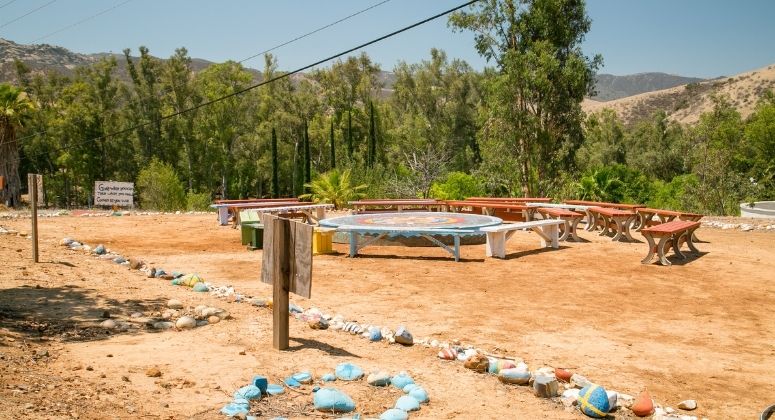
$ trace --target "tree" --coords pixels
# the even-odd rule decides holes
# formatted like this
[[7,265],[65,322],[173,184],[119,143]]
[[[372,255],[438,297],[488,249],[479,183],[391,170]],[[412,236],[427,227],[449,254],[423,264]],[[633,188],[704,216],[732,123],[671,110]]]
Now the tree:
[[311,192],[298,197],[302,199],[310,199],[316,202],[333,204],[336,209],[340,209],[345,207],[349,201],[360,199],[364,196],[363,190],[367,189],[367,185],[363,184],[355,186],[352,185],[350,170],[340,171],[335,169],[320,175],[312,182],[304,185]]
[[307,183],[311,182],[311,155],[310,146],[309,133],[307,124],[307,120],[305,118],[304,123],[304,182]]
[[279,191],[279,169],[277,141],[276,132],[274,128],[272,128],[271,133],[271,144],[272,166],[272,198],[278,198],[280,194]]
[[474,11],[454,13],[450,18],[450,25],[456,30],[472,30],[475,34],[475,44],[479,54],[497,65],[497,72],[487,75],[482,127],[479,133],[485,171],[497,177],[502,173],[494,170],[507,167],[517,170],[516,177],[517,185],[507,185],[508,190],[519,189],[523,195],[542,195],[557,183],[563,171],[572,168],[574,153],[583,140],[581,102],[593,89],[595,72],[601,61],[599,55],[591,59],[582,53],[581,44],[591,24],[586,14],[584,0],[484,0],[473,5]]
[[369,128],[369,137],[368,160],[368,167],[372,168],[376,160],[376,132],[373,102],[370,102],[369,105],[370,123]]
[[330,165],[331,169],[335,169],[336,167],[336,163],[335,140],[334,127],[333,118],[330,123]]
[[17,131],[24,126],[26,120],[35,108],[33,103],[23,91],[6,84],[0,84],[0,175],[4,180],[5,185],[0,191],[0,202],[8,206],[14,207],[19,204],[21,184],[19,172],[19,145],[17,141]]

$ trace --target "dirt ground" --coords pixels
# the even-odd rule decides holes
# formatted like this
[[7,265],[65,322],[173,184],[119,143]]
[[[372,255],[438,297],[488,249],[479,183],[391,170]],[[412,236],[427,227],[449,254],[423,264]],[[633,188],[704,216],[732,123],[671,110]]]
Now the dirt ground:
[[[535,398],[527,387],[502,385],[496,378],[465,370],[461,363],[440,361],[434,349],[374,343],[343,333],[313,330],[291,319],[291,351],[272,350],[271,310],[227,301],[158,279],[147,279],[138,272],[57,245],[65,235],[91,245],[101,243],[123,255],[136,257],[168,271],[197,272],[212,284],[231,285],[248,296],[271,297],[270,286],[260,283],[261,251],[250,252],[240,245],[238,230],[217,226],[214,215],[136,215],[121,217],[55,217],[40,220],[41,264],[30,264],[30,239],[0,234],[0,418],[224,418],[218,411],[254,374],[264,374],[276,382],[295,371],[310,370],[318,377],[347,360],[366,370],[407,371],[429,391],[431,401],[411,418],[458,418],[575,419],[584,417],[557,402]],[[635,395],[646,387],[657,402],[674,408],[683,399],[696,399],[700,408],[688,414],[716,419],[756,418],[765,406],[775,403],[772,375],[775,370],[775,232],[699,229],[701,256],[667,267],[639,264],[647,249],[644,243],[615,243],[594,233],[581,232],[587,243],[561,243],[560,250],[538,250],[538,239],[533,233],[517,233],[508,244],[507,260],[485,259],[483,244],[462,247],[462,261],[456,264],[439,248],[369,247],[357,259],[346,258],[344,245],[334,245],[339,254],[314,258],[312,299],[290,298],[297,305],[345,315],[350,320],[392,327],[406,325],[416,338],[430,337],[443,341],[458,339],[484,349],[524,358],[532,370],[543,366],[566,367],[609,389]],[[203,304],[225,308],[233,319],[187,331],[152,332],[144,329],[108,334],[98,327],[104,311],[125,316],[136,311],[159,311],[172,297],[192,306]],[[365,384],[336,384],[352,395],[364,417],[376,417],[396,400],[399,390],[369,390]],[[308,388],[261,402],[259,415],[292,417],[309,414],[310,392]],[[0,220],[0,226],[28,233],[30,219]],[[161,378],[145,376],[150,367],[160,368]],[[630,418],[625,410],[613,417]]]

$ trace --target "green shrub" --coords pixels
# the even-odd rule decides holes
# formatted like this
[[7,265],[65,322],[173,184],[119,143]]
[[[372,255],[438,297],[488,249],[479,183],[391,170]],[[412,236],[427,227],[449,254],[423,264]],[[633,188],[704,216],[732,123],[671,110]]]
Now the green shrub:
[[210,207],[211,201],[210,194],[206,193],[198,193],[188,192],[186,195],[186,209],[190,211],[209,211],[213,209]]
[[675,176],[669,183],[659,180],[655,181],[653,185],[654,192],[651,199],[647,204],[653,208],[667,209],[679,211],[696,211],[696,206],[692,204],[693,200],[687,190],[697,186],[698,180],[695,174]]
[[443,183],[434,183],[431,188],[431,197],[442,200],[462,200],[469,197],[480,196],[485,195],[485,189],[482,181],[474,176],[461,172],[449,172]]
[[173,211],[183,209],[186,203],[186,199],[183,187],[174,169],[171,165],[160,162],[154,159],[149,166],[139,172],[137,183],[140,194],[140,200],[142,208],[164,211]]

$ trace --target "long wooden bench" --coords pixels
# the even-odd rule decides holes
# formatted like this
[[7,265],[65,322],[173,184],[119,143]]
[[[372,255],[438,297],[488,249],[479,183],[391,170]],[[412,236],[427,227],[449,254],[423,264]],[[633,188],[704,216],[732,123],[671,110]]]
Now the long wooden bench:
[[373,199],[369,200],[361,200],[348,202],[353,208],[353,214],[364,214],[386,212],[426,211],[440,211],[444,205],[443,202],[433,199]]
[[[641,232],[648,242],[649,250],[647,256],[640,262],[643,264],[649,264],[655,253],[658,255],[659,261],[662,265],[668,266],[672,264],[666,257],[665,253],[672,247],[674,254],[683,259],[687,258],[680,250],[681,243],[685,242],[693,253],[698,254],[699,250],[695,247],[692,239],[694,231],[700,227],[700,221],[692,221],[674,220],[669,222],[649,227],[643,228]],[[659,238],[659,242],[655,243],[655,238]]]
[[541,202],[546,203],[550,203],[553,199],[549,197],[469,197],[464,200],[469,201],[476,201],[514,203]]
[[513,235],[517,230],[531,230],[539,235],[542,249],[550,246],[555,249],[559,247],[559,226],[564,223],[562,220],[551,219],[549,220],[538,220],[526,222],[503,224],[494,226],[484,227],[479,230],[487,234],[486,241],[486,254],[488,257],[505,258],[505,244]]
[[585,216],[584,214],[561,208],[553,207],[537,207],[536,212],[542,215],[544,219],[554,219],[563,220],[564,222],[560,227],[561,231],[559,241],[566,241],[569,237],[573,240],[577,242],[581,240],[577,234],[577,225]]
[[[450,253],[456,262],[460,260],[460,237],[467,235],[474,235],[478,233],[474,230],[454,229],[427,229],[404,227],[387,227],[373,226],[367,227],[345,226],[340,226],[335,230],[350,233],[349,250],[350,257],[355,257],[360,250],[387,236],[394,235],[399,236],[420,236],[426,239]],[[438,240],[434,235],[449,236],[453,237],[453,246],[451,247]],[[359,238],[368,235],[373,235],[373,237],[361,242]]]
[[[640,231],[644,228],[655,225],[666,223],[675,220],[698,221],[704,217],[702,214],[661,209],[649,208],[637,208],[636,211],[639,221],[636,231]],[[658,220],[654,220],[655,215]]]
[[477,214],[484,214],[500,218],[504,221],[515,221],[513,222],[529,221],[532,217],[532,213],[536,209],[522,204],[499,202],[494,202],[472,201],[466,200],[464,201],[447,201],[446,206],[450,211],[462,213]]
[[607,236],[612,228],[615,230],[615,234],[611,240],[618,241],[623,239],[632,242],[634,241],[630,233],[630,226],[635,217],[634,211],[603,207],[590,207],[589,211],[593,217],[592,225],[595,226],[599,225],[603,228],[600,236]]

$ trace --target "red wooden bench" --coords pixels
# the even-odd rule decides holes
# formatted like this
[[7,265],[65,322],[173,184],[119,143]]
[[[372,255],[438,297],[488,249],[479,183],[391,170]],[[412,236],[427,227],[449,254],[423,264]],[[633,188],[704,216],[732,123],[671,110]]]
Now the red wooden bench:
[[480,201],[491,202],[514,203],[541,202],[548,203],[552,201],[552,198],[546,197],[468,197],[465,201]]
[[607,236],[612,227],[616,232],[612,240],[617,241],[624,239],[630,241],[634,241],[630,233],[630,226],[635,217],[635,212],[628,210],[623,210],[605,207],[590,207],[589,211],[593,218],[592,226],[600,225],[603,229],[600,236]]
[[[704,217],[702,214],[678,211],[660,209],[650,208],[637,208],[636,212],[638,216],[637,231],[642,231],[642,229],[651,226],[669,222],[675,220],[698,221]],[[696,243],[697,241],[696,235],[692,238]],[[655,215],[659,220],[654,220]]]
[[574,241],[580,241],[580,239],[577,235],[577,225],[585,215],[584,214],[561,208],[546,208],[540,207],[535,210],[546,219],[553,219],[551,218],[562,220],[565,222],[561,228],[561,235],[559,240],[563,241],[567,240],[569,235]]
[[471,201],[466,200],[464,201],[446,201],[446,206],[450,211],[464,213],[483,214],[498,217],[505,221],[515,221],[517,222],[530,221],[532,213],[536,208],[523,205],[512,203],[493,202]]
[[370,199],[368,200],[351,201],[347,203],[353,207],[353,214],[388,212],[421,211],[440,211],[444,205],[444,202],[433,199]]
[[[700,251],[694,246],[692,238],[695,230],[700,227],[700,222],[696,221],[673,220],[669,222],[649,227],[643,228],[641,232],[648,242],[649,250],[647,255],[640,263],[648,265],[656,252],[658,254],[659,262],[663,265],[667,266],[671,265],[670,261],[666,258],[665,253],[672,247],[676,255],[683,259],[687,258],[680,250],[680,245],[685,242],[693,253],[697,254]],[[660,238],[657,245],[654,238]]]

